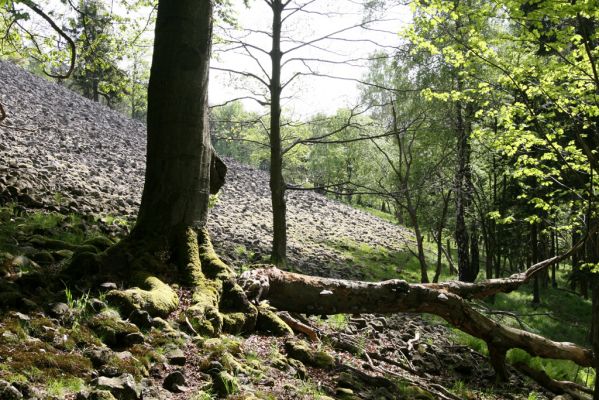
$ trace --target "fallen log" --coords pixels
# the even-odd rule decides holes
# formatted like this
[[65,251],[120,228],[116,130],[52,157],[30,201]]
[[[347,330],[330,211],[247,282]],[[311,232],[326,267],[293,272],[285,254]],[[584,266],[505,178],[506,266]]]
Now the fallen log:
[[[499,379],[506,380],[508,373],[505,363],[506,352],[513,348],[519,348],[534,356],[549,358],[570,360],[584,367],[592,366],[593,358],[591,350],[568,342],[556,342],[539,335],[519,329],[503,326],[474,309],[468,302],[458,295],[437,284],[410,284],[402,280],[391,280],[380,282],[364,282],[308,276],[280,270],[274,267],[246,271],[240,278],[242,287],[252,287],[255,292],[256,285],[264,286],[260,293],[260,299],[267,300],[274,308],[291,312],[325,315],[344,313],[389,313],[406,312],[434,314],[441,317],[455,327],[486,342],[489,350],[490,359]],[[459,282],[452,287],[459,287]]]

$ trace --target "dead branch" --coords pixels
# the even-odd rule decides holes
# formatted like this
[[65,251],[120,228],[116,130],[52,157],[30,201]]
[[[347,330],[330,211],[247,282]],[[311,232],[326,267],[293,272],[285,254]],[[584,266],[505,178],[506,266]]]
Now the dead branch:
[[294,318],[287,312],[278,312],[277,315],[288,325],[295,331],[303,333],[307,335],[312,342],[320,342],[317,331],[310,326],[301,322]]
[[[269,289],[264,299],[277,309],[293,312],[328,315],[342,313],[386,313],[409,312],[434,314],[441,317],[457,328],[486,342],[489,349],[491,363],[500,379],[507,379],[508,373],[505,363],[506,352],[513,348],[520,348],[535,356],[550,358],[570,360],[581,366],[593,366],[593,355],[591,350],[568,342],[556,342],[539,335],[515,328],[504,326],[477,311],[464,299],[442,285],[434,284],[410,284],[402,280],[391,280],[374,283],[308,276],[284,271],[272,267],[245,272],[245,279],[268,283]],[[461,282],[451,282],[459,289]],[[484,287],[479,285],[478,289],[484,291]]]
[[1,103],[0,104],[0,122],[4,120],[5,118],[6,120],[7,115]]

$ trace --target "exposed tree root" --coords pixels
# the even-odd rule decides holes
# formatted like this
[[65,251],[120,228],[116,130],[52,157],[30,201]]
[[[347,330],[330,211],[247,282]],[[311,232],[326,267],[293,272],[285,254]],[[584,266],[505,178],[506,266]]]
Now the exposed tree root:
[[215,253],[206,230],[197,231],[189,226],[168,236],[157,235],[152,237],[133,234],[103,254],[98,255],[90,252],[83,252],[76,255],[64,276],[91,277],[94,282],[100,282],[107,279],[117,279],[124,282],[126,290],[113,290],[108,293],[107,300],[112,304],[119,307],[123,313],[129,314],[135,310],[147,311],[150,315],[164,317],[179,308],[178,294],[166,283],[179,283],[192,289],[192,303],[181,315],[182,322],[193,332],[205,335],[216,336],[223,332],[237,334],[254,330],[259,317],[263,325],[278,328],[277,334],[291,332],[290,328],[271,311],[264,310],[260,311],[248,300],[244,291],[237,283],[235,274]]
[[483,339],[488,345],[491,362],[500,380],[507,380],[508,372],[505,365],[505,355],[510,348],[520,348],[535,356],[569,360],[585,367],[593,365],[593,356],[590,350],[568,342],[556,342],[533,333],[501,325],[477,311],[465,300],[447,288],[459,288],[461,284],[410,284],[401,280],[391,280],[377,283],[340,280],[307,276],[283,271],[273,267],[251,271],[241,276],[243,281],[267,282],[268,290],[264,298],[273,306],[280,310],[319,314],[356,313],[388,313],[405,312],[428,313],[438,315],[459,329],[473,336]]

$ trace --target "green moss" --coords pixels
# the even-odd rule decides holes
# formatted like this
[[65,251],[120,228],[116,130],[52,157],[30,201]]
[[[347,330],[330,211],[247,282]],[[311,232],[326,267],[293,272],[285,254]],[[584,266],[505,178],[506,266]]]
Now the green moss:
[[81,378],[71,377],[66,378],[62,378],[54,379],[50,380],[47,384],[47,391],[48,395],[53,396],[64,398],[69,394],[72,394],[80,391],[84,386],[84,382]]
[[256,326],[256,328],[260,331],[272,334],[276,336],[292,336],[293,332],[291,328],[280,318],[276,314],[276,313],[264,306],[260,306],[258,309],[258,316]]
[[0,344],[0,354],[3,355],[11,354],[6,363],[10,372],[27,376],[30,381],[44,381],[48,379],[71,375],[87,377],[91,373],[92,367],[90,360],[74,352],[67,352],[58,350],[48,344],[37,341],[35,342],[21,342],[19,348],[15,350],[13,345],[4,345]]
[[186,315],[192,325],[197,332],[204,335],[215,336],[221,334],[224,322],[223,315],[218,311],[218,306],[222,290],[222,282],[217,281],[202,279],[197,284],[192,299],[194,304],[186,310]]
[[289,356],[302,362],[318,368],[329,368],[335,365],[335,359],[329,354],[320,350],[312,350],[306,341],[299,340],[290,340],[285,343],[286,350]]
[[88,252],[97,253],[98,249],[94,246],[89,244],[84,244],[82,245],[70,243],[66,241],[51,238],[39,235],[33,235],[29,240],[30,243],[36,247],[51,250],[70,250],[74,252]]
[[237,313],[223,313],[223,331],[233,334],[238,334],[243,333],[248,322],[248,318],[252,318],[241,311]]
[[208,278],[213,279],[229,280],[234,277],[234,273],[218,256],[213,247],[206,229],[203,229],[199,235],[201,244],[199,251],[200,258],[202,265],[202,271]]
[[199,253],[200,251],[198,241],[198,236],[195,230],[189,227],[180,234],[183,236],[175,241],[180,245],[175,250],[178,260],[178,262],[184,269],[183,273],[185,282],[193,286],[204,278]]
[[101,338],[103,342],[110,346],[119,345],[128,334],[140,332],[137,326],[131,323],[123,321],[117,313],[107,309],[91,319],[88,323],[90,328]]
[[217,338],[210,338],[202,341],[202,342],[198,344],[206,350],[213,353],[220,354],[227,352],[236,355],[241,353],[241,344],[239,340],[234,337],[224,335]]
[[137,279],[142,281],[142,288],[133,288],[125,290],[112,290],[107,294],[106,299],[110,304],[116,306],[121,309],[124,313],[129,314],[135,310],[142,310],[146,311],[151,315],[165,317],[173,311],[177,309],[179,302],[177,294],[170,286],[153,276],[146,276]]
[[101,251],[103,251],[114,245],[114,243],[112,240],[105,236],[96,236],[91,238],[84,241],[82,245],[89,245],[94,247]]
[[215,392],[224,397],[232,394],[239,393],[240,389],[239,383],[235,377],[229,373],[225,371],[221,371],[213,376],[213,384],[212,386]]
[[228,352],[224,352],[220,358],[220,361],[227,371],[233,373],[245,372],[246,368],[238,361],[235,358],[232,354]]

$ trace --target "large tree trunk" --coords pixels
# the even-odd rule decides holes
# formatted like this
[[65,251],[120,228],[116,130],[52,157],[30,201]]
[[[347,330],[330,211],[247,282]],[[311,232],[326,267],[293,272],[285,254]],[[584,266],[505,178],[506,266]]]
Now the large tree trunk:
[[147,124],[148,134],[145,182],[140,209],[134,235],[142,235],[173,232],[190,227],[201,230],[206,224],[208,206],[211,153],[209,139],[207,94],[212,25],[212,2],[208,0],[185,0],[181,1],[159,1],[152,65],[148,93],[148,117]]
[[274,265],[285,266],[287,259],[286,255],[287,239],[286,214],[285,192],[286,188],[283,176],[283,157],[281,141],[280,121],[281,113],[280,99],[281,95],[281,63],[282,53],[280,47],[282,20],[282,13],[284,6],[280,0],[275,0],[270,4],[273,14],[272,33],[272,49],[270,53],[272,69],[270,84],[271,104],[270,139],[270,154],[271,158],[270,169],[270,184],[273,213],[273,244],[271,256],[271,261]]
[[[177,293],[162,280],[181,283],[193,289],[192,304],[184,310],[187,323],[199,334],[216,335],[223,331],[238,333],[254,329],[259,311],[248,300],[235,281],[233,271],[218,259],[211,245],[206,229],[206,225],[210,190],[216,191],[222,183],[225,169],[221,161],[213,155],[209,140],[207,91],[211,44],[213,4],[211,0],[160,0],[158,6],[155,40],[148,96],[148,139],[146,177],[137,223],[131,235],[109,250],[100,262],[100,269],[121,276],[125,282],[134,287],[124,290],[113,290],[107,294],[107,300],[127,313],[139,308],[153,315],[167,315],[179,306]],[[211,170],[214,175],[211,183]]]

